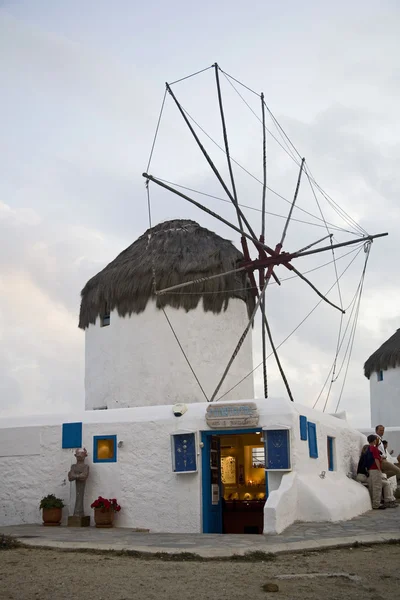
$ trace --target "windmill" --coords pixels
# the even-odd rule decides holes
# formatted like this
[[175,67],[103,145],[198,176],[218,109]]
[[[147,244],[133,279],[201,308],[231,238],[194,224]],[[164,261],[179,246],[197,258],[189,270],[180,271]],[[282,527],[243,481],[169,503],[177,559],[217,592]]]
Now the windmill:
[[[224,71],[216,64],[167,85],[146,172],[142,174],[146,181],[149,216],[151,215],[150,192],[150,182],[183,199],[239,234],[244,260],[235,270],[214,275],[211,278],[223,277],[234,272],[246,271],[254,297],[254,308],[247,325],[237,343],[217,385],[209,401],[215,401],[219,391],[259,311],[262,319],[262,356],[264,395],[268,398],[267,361],[267,338],[290,400],[295,400],[278,354],[267,315],[265,293],[272,279],[280,286],[281,282],[275,271],[276,266],[281,266],[301,280],[315,292],[321,301],[328,304],[343,315],[345,311],[343,307],[334,303],[315,286],[309,278],[295,266],[297,259],[321,253],[332,252],[336,249],[354,245],[363,246],[365,253],[365,262],[359,289],[357,317],[365,273],[372,241],[376,238],[386,236],[388,233],[369,234],[341,209],[322,189],[312,175],[305,160],[299,153],[266,104],[263,92],[259,94]],[[180,190],[183,186],[174,185],[148,173],[167,96],[171,98],[208,166],[234,208],[236,215],[236,224],[227,219]],[[258,98],[260,117],[249,107],[260,122],[262,130],[262,168],[261,217],[260,232],[256,233],[245,214],[237,189],[233,163],[239,164],[231,156],[221,83],[221,75],[235,88],[234,82],[248,90]],[[298,173],[293,195],[280,237],[273,245],[266,244],[265,229],[267,178],[267,134],[271,133],[266,124],[267,113],[272,120],[284,144],[298,167]],[[222,150],[225,154],[229,177],[226,182],[200,138],[199,129],[207,134],[183,107],[174,91],[176,84],[209,70],[214,71],[217,103],[223,140]],[[288,230],[292,220],[302,181],[305,175],[308,180],[323,218],[322,212],[315,194],[315,189],[319,190],[337,213],[356,229],[356,238],[338,243],[333,242],[332,224],[323,219],[326,229],[326,235],[294,251],[284,249]],[[201,280],[194,280],[158,290],[154,282],[155,295],[161,295],[195,284]],[[339,331],[338,348],[343,344]],[[331,381],[331,386],[335,376],[335,365]],[[255,257],[251,256],[250,247],[255,253]],[[354,342],[356,319],[355,319],[353,337]]]

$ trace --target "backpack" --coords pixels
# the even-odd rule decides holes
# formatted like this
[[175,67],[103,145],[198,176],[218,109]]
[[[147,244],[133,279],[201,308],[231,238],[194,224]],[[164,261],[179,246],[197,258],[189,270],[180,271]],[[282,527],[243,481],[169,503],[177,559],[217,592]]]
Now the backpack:
[[375,459],[370,449],[371,448],[368,448],[365,453],[365,463],[364,461],[365,467],[368,471],[375,462]]
[[361,454],[358,465],[357,469],[357,473],[360,474],[366,475],[368,478],[369,474],[369,470],[375,460],[371,451],[369,447],[365,452]]

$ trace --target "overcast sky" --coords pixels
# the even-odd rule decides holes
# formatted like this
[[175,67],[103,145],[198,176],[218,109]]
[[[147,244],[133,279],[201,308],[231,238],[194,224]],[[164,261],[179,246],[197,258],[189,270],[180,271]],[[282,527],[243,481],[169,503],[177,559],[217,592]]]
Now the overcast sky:
[[[369,233],[388,231],[390,237],[374,242],[365,282],[357,332],[340,409],[346,410],[354,425],[369,426],[369,385],[361,369],[367,357],[399,327],[397,231],[400,223],[398,166],[400,157],[398,108],[400,85],[400,8],[396,0],[327,3],[314,0],[277,2],[256,0],[248,6],[237,0],[194,3],[181,0],[137,2],[125,0],[107,1],[1,0],[0,5],[0,130],[0,415],[72,411],[84,407],[84,333],[77,328],[80,292],[86,281],[149,227],[143,178],[166,81],[173,81],[218,61],[222,68],[257,91],[264,91],[268,105],[307,162],[319,184]],[[334,359],[340,317],[336,309],[321,305],[281,348],[281,356],[296,399],[310,406],[315,402]],[[220,197],[224,196],[189,137],[168,98],[151,169],[152,174]],[[232,155],[257,177],[261,178],[261,134],[258,122],[223,77]],[[278,345],[315,306],[319,298],[302,282],[291,280],[267,292],[273,337]],[[221,144],[212,70],[173,87],[190,114]],[[192,218],[239,244],[238,236],[180,200],[154,189],[152,193],[152,224],[168,218]],[[268,184],[290,199],[296,182],[298,166],[269,138]],[[315,218],[310,226],[294,222],[289,230],[286,250],[294,250],[325,235]],[[341,281],[343,306],[350,304],[359,281],[365,255],[362,251]],[[239,199],[244,204],[260,208],[260,185],[237,168]],[[333,265],[308,275],[325,293],[335,281]],[[267,216],[267,242],[277,244],[284,220]],[[319,215],[306,178],[299,197],[299,206]],[[271,396],[284,394],[272,359],[268,361]],[[285,215],[289,206],[271,193],[267,195],[267,210]],[[326,410],[335,410],[346,362],[327,402]],[[206,199],[210,207],[236,222],[230,206],[217,200]],[[296,265],[302,272],[331,259],[329,255]],[[254,364],[260,363],[259,326],[254,332]],[[325,217],[338,226],[345,224],[324,204]],[[253,210],[246,214],[259,232],[260,214]],[[246,101],[258,111],[257,98],[241,88]],[[262,393],[260,368],[255,372],[257,396]],[[211,143],[209,147],[226,172],[222,155]],[[339,275],[354,254],[337,262]],[[339,303],[336,287],[329,297]],[[326,391],[317,405],[323,409]],[[348,238],[337,231],[338,241]],[[277,274],[287,277],[282,267]]]

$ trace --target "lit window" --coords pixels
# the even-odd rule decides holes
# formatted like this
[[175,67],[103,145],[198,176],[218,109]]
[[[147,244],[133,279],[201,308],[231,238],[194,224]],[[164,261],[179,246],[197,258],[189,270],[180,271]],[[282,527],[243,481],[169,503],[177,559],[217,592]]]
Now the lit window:
[[253,447],[252,450],[252,464],[253,468],[265,468],[265,451],[263,447]]
[[110,435],[108,436],[94,436],[93,462],[117,462],[117,435]]
[[377,378],[378,382],[384,381],[383,380],[383,370],[381,370],[377,372]]

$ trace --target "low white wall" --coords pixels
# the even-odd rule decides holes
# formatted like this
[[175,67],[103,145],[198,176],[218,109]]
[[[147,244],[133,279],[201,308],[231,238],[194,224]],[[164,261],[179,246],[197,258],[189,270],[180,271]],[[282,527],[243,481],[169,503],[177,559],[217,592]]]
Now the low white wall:
[[[181,403],[205,402],[205,398],[178,344],[162,311],[156,308],[154,301],[149,301],[144,312],[121,318],[116,311],[111,312],[110,326],[100,327],[98,318],[95,325],[90,325],[85,333],[85,385],[86,409],[134,407]],[[217,314],[204,311],[200,302],[196,309],[187,312],[169,307],[165,309],[180,342],[208,398],[212,395],[219,381],[236,345],[248,322],[247,306],[241,299],[230,299],[227,310]],[[219,392],[218,397],[226,392],[252,371],[252,336],[250,330]],[[225,399],[254,398],[253,378],[251,374],[229,393]]]
[[[289,418],[280,420],[283,427],[291,426],[291,438],[292,472],[286,474],[278,473],[268,473],[269,488],[270,492],[264,511],[264,533],[281,532],[295,521],[337,521],[350,519],[363,513],[371,508],[369,493],[363,486],[348,476],[355,475],[362,446],[365,442],[365,435],[351,428],[346,421],[300,405],[294,404]],[[300,440],[299,415],[304,416],[316,425],[318,452],[318,458],[310,458],[308,440]],[[327,437],[334,437],[334,471],[329,471]]]
[[[197,437],[198,473],[179,475],[172,472],[170,434],[182,431],[198,432],[209,429],[205,421],[206,403],[190,404],[187,411],[180,419],[173,416],[171,406],[162,406],[101,411],[89,411],[66,418],[54,416],[4,420],[0,425],[0,525],[42,522],[38,506],[41,496],[53,493],[64,499],[67,507],[64,511],[64,521],[73,511],[73,495],[66,475],[74,459],[74,450],[61,448],[62,422],[83,422],[83,444],[89,452],[90,475],[86,487],[85,502],[86,514],[93,515],[89,505],[97,496],[116,497],[122,507],[115,524],[124,527],[143,527],[155,532],[194,533],[202,530],[201,448]],[[265,429],[290,428],[292,473],[268,473],[270,494],[265,506],[265,532],[280,532],[296,520],[325,520],[338,521],[358,515],[370,508],[369,496],[364,487],[348,478],[347,473],[355,471],[360,451],[365,439],[361,433],[351,429],[346,421],[282,400],[256,400],[260,416],[259,427]],[[118,450],[117,463],[92,463],[93,435],[117,435],[117,440],[124,443]],[[318,458],[310,458],[308,441],[300,440],[299,414],[304,415],[317,426]],[[335,472],[328,471],[327,435],[335,438]],[[321,479],[318,475],[325,470],[325,478]],[[21,427],[30,421],[32,426]]]
[[389,424],[393,427],[400,427],[400,367],[390,368],[383,372],[383,381],[378,381],[377,372],[372,373],[370,377],[370,393],[371,415],[371,426],[374,427],[379,424]]

